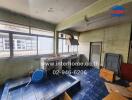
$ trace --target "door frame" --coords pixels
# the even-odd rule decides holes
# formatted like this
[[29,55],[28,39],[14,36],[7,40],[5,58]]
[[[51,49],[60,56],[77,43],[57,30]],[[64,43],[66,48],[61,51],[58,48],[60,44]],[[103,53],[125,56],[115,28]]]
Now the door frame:
[[99,66],[99,70],[101,66],[101,62],[102,50],[102,41],[98,41],[96,42],[90,42],[90,46],[89,57],[89,63],[91,60],[91,49],[92,43],[100,43],[101,45],[100,57]]
[[131,31],[129,43],[129,48],[128,52],[127,63],[131,63],[129,62],[130,60],[130,54],[132,51],[132,23],[131,25]]

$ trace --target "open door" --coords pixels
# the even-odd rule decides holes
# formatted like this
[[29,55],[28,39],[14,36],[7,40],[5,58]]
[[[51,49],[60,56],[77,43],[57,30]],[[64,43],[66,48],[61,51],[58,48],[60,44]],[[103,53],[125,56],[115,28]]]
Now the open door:
[[102,46],[102,42],[91,42],[90,45],[90,63],[95,67],[100,68],[99,65],[100,67],[101,57],[101,52]]

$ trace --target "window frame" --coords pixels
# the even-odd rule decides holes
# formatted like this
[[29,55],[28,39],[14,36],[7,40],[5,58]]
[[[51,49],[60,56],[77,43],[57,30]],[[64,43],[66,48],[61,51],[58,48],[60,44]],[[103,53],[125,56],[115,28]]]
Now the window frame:
[[[18,32],[28,34],[30,34],[30,27],[26,25],[19,24],[11,22],[0,20],[0,25],[7,25],[8,28],[4,29],[0,29],[0,30],[14,32]],[[12,30],[11,31],[11,27],[17,27],[22,29],[17,31]],[[23,29],[21,28],[26,29],[27,29],[27,32],[23,31],[25,32],[20,31]],[[17,30],[17,29],[16,28],[16,30]]]
[[[0,59],[14,58],[23,57],[37,56],[51,55],[55,54],[54,53],[54,52],[51,54],[38,54],[38,38],[40,37],[53,38],[53,40],[54,42],[54,36],[41,35],[37,34],[28,33],[20,32],[11,31],[5,30],[0,30],[0,32],[7,34],[9,34],[9,45],[10,49],[9,47],[10,56],[8,57],[1,57]],[[17,56],[19,57],[15,56],[14,55],[14,51],[15,53],[13,42],[13,35],[22,35],[31,36],[35,36],[37,38],[36,41],[37,39],[36,44],[37,54],[33,55]],[[4,51],[4,47],[3,50],[0,50],[1,51]],[[54,44],[55,43],[53,43],[52,47]],[[46,30],[45,30],[45,31],[49,32]],[[53,33],[54,35],[54,30]],[[31,50],[33,50],[32,48]],[[30,31],[30,28],[29,29]],[[2,39],[3,41],[3,38]]]
[[52,44],[53,49],[53,53],[49,53],[48,55],[53,54],[54,54],[54,37],[52,36],[47,36],[43,35],[43,36],[38,35],[37,38],[37,55],[46,55],[48,54],[39,54],[38,45],[39,37],[42,37],[40,38],[44,37],[49,38],[53,38],[53,46]]
[[4,51],[3,44],[3,37],[0,37],[1,38],[0,43],[0,51]]
[[[78,45],[77,47],[77,51],[72,51],[71,53],[70,48],[69,44],[68,46],[68,52],[64,52],[64,47],[63,49],[64,41],[62,41],[62,52],[59,52],[59,47],[58,50],[59,55],[60,54],[73,53],[78,53]],[[59,46],[59,39],[66,40],[66,34],[64,33],[59,33],[58,42],[58,48]],[[62,34],[65,36],[61,37],[61,35]],[[76,36],[77,38],[78,41],[78,36]]]
[[[64,40],[66,40],[66,37],[58,37],[58,53],[61,54],[69,53],[69,45],[68,48],[68,52],[64,52],[64,47],[63,49],[64,45],[63,47],[64,43]],[[62,39],[62,46],[61,44],[62,48],[62,52],[59,52],[59,39]],[[63,34],[62,32],[61,34]]]
[[9,39],[5,38],[3,40],[3,50],[5,51],[9,51],[10,49],[10,43]]
[[[27,27],[29,31],[27,33],[25,32],[21,32],[9,30],[5,30],[1,29],[3,30],[0,29],[0,32],[5,33],[9,35],[9,43],[10,49],[9,47],[10,56],[8,57],[1,57],[0,59],[9,58],[13,58],[24,57],[37,56],[52,55],[54,54],[54,42],[52,46],[53,46],[53,53],[51,54],[39,54],[38,51],[38,38],[41,37],[53,38],[53,42],[54,40],[54,30],[49,30],[51,31],[47,30],[45,30],[40,28],[32,27],[20,24],[13,23],[7,22],[7,23],[12,24],[16,24],[16,27],[18,25],[19,27],[19,25],[23,27],[21,28]],[[37,45],[36,46],[37,50],[37,54],[36,55],[32,55],[20,56],[16,57],[18,56],[14,56],[14,51],[13,40],[13,36],[14,34],[19,35],[20,35],[35,36],[37,39]],[[40,34],[31,33],[31,29],[34,28],[35,28],[39,30],[43,30],[48,32],[48,31],[51,32],[53,32],[53,36],[42,35]],[[63,52],[63,45],[64,41],[61,42],[63,42],[62,45],[62,53],[61,51],[60,53],[58,48],[58,53],[61,54],[68,53],[72,53],[70,52],[69,51],[69,44],[68,47],[68,52]],[[59,39],[64,39],[62,40],[66,39],[65,33],[60,33],[65,35],[63,36],[65,37],[59,37],[58,35],[58,40],[56,41],[59,41]],[[5,22],[6,23],[5,21],[0,21],[1,22]],[[5,51],[3,50],[5,49],[1,50],[0,51]],[[78,53],[78,48],[77,51]]]

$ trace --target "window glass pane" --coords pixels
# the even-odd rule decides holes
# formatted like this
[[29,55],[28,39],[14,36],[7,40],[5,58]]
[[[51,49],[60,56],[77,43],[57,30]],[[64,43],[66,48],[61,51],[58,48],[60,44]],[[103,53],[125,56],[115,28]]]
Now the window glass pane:
[[76,45],[72,47],[74,48],[73,51],[73,52],[77,52],[78,50],[78,46]]
[[66,39],[63,39],[63,52],[68,52],[68,45]]
[[37,37],[35,36],[19,35],[13,35],[13,44],[14,52],[14,56],[23,56],[32,55],[36,55],[37,53]]
[[0,50],[3,50],[3,39],[0,35]]
[[69,52],[73,52],[73,46],[70,45],[69,48]]
[[29,33],[29,27],[16,24],[14,24],[6,22],[0,22],[0,30],[6,30],[11,31],[20,32]]
[[59,39],[58,43],[59,41],[59,46],[58,44],[59,48],[59,53],[62,53],[63,51],[63,39]]
[[[71,37],[70,35],[67,34],[59,33],[59,53],[65,53],[65,52],[77,52],[78,51],[78,46],[76,45],[73,46],[73,45],[70,45],[68,49],[68,45],[69,43],[68,42],[67,39],[69,39],[69,37]],[[78,40],[78,36],[74,36],[74,38]],[[68,50],[69,49],[69,50]]]
[[71,45],[73,46],[69,46],[69,52],[77,52],[78,50],[78,46],[76,45]]
[[32,41],[30,40],[26,40],[26,49],[28,50],[32,50]]
[[10,49],[9,38],[9,34],[7,33],[0,33],[0,58],[5,57],[10,57]]
[[10,50],[9,38],[5,38],[4,41],[4,50]]
[[43,35],[50,36],[54,36],[54,32],[53,31],[49,31],[40,29],[35,28],[31,28],[31,32],[32,34]]
[[59,42],[59,53],[61,53],[68,52],[68,44],[66,39],[61,39],[60,37]]
[[52,54],[53,52],[53,38],[43,37],[38,37],[38,54]]
[[78,40],[78,36],[73,36],[75,37],[73,38]]

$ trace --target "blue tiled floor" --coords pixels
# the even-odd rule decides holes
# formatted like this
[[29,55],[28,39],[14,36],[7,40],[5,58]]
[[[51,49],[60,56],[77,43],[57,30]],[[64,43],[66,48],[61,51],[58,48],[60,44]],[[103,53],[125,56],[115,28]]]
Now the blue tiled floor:
[[[108,92],[105,86],[104,82],[99,76],[99,70],[95,68],[89,67],[91,68],[84,68],[82,69],[87,71],[86,72],[85,74],[73,75],[76,77],[80,79],[81,81],[81,91],[80,89],[77,93],[73,95],[73,100],[102,100],[102,98],[106,96],[108,93]],[[1,98],[2,89],[0,89],[0,96]]]
[[105,86],[104,82],[99,76],[99,70],[95,68],[87,68],[82,70],[86,70],[86,73],[84,74],[78,75],[74,75],[81,80],[81,90],[74,95],[73,96],[73,100],[102,100],[102,98],[106,96],[108,93],[108,92]]
[[18,80],[14,80],[7,82],[2,96],[2,100],[5,100],[5,98],[9,98],[6,100],[51,100],[51,99],[56,97],[57,96],[58,96],[71,87],[77,85],[75,84],[79,84],[79,80],[68,75],[61,75],[59,76],[53,76],[49,77],[42,82],[34,84],[29,84],[28,86],[24,85],[21,85],[21,83],[23,83],[27,78],[20,79]]
[[0,100],[1,100],[2,93],[3,91],[3,87],[0,87]]

